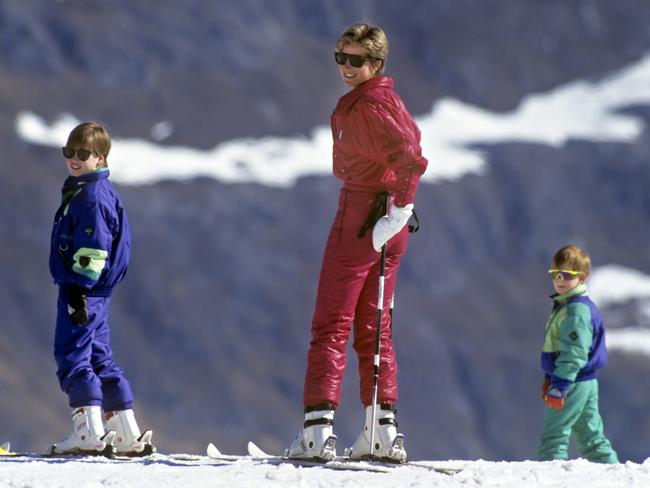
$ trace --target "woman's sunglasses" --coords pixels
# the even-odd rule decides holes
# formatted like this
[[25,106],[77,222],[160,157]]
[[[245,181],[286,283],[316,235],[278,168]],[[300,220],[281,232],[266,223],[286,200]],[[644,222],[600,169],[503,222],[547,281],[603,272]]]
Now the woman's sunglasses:
[[579,276],[585,274],[582,272],[571,270],[552,269],[547,270],[552,280],[557,281],[571,280]]
[[62,148],[62,153],[66,159],[73,159],[76,153],[78,160],[83,161],[87,161],[92,153],[93,152],[85,149],[74,149],[66,146]]
[[340,52],[335,52],[334,55],[336,63],[340,65],[345,65],[346,61],[349,60],[351,66],[357,68],[362,67],[367,60],[378,60],[381,58],[369,57],[371,56],[365,57],[358,55],[351,54]]

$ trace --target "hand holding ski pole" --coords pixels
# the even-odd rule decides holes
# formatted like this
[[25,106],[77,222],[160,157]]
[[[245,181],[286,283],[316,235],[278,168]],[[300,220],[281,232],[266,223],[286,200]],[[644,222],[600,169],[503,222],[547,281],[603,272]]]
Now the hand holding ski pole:
[[[373,228],[372,237],[374,249],[379,252],[389,239],[401,231],[408,221],[413,212],[414,205],[412,203],[401,207],[393,205],[388,214],[383,216],[378,220]],[[386,205],[388,208],[388,201]]]

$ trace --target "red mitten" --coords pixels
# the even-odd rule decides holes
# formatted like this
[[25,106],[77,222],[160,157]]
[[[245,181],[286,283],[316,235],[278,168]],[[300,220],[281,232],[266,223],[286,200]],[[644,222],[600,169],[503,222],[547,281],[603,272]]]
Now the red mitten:
[[555,387],[551,387],[547,392],[544,398],[545,404],[550,408],[552,408],[558,411],[562,409],[564,405],[564,395],[560,390]]

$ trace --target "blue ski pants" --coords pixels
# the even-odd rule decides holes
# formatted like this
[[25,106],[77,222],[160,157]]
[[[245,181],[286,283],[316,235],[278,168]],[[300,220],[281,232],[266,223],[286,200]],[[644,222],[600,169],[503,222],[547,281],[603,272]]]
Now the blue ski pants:
[[108,314],[111,297],[87,297],[88,324],[76,326],[69,317],[66,288],[62,285],[59,289],[54,347],[54,356],[58,367],[57,374],[61,388],[69,396],[69,405],[73,408],[92,405],[103,407],[104,411],[120,410],[132,408],[134,399],[130,385],[122,369],[115,364],[109,341],[109,331]]

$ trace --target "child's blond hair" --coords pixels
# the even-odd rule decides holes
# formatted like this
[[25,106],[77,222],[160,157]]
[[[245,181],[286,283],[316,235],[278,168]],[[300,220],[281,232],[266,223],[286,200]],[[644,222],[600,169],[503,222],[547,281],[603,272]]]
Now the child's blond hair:
[[107,165],[107,160],[111,147],[111,140],[107,130],[100,125],[94,122],[84,122],[73,129],[69,135],[68,140],[66,145],[71,148],[88,150],[96,154],[104,157],[104,165]]
[[589,255],[576,245],[568,245],[559,249],[554,255],[552,259],[552,266],[555,268],[582,272],[586,276],[590,275],[591,267],[591,263]]

